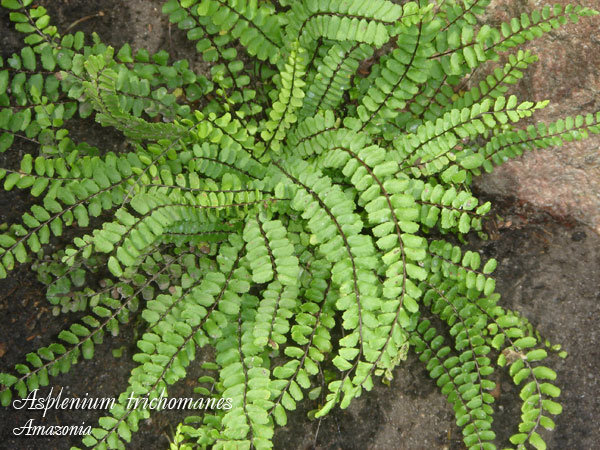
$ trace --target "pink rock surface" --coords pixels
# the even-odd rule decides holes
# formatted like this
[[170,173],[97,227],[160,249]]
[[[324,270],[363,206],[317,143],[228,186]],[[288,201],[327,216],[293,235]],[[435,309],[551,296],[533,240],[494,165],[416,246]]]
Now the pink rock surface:
[[[571,216],[592,227],[596,232],[600,233],[600,135],[592,135],[588,140],[566,143],[561,147],[529,151],[521,157],[507,163],[477,180],[478,187],[486,192],[508,196],[512,196],[561,216]],[[535,101],[550,100],[550,104],[534,116],[536,121],[551,122],[568,115],[594,113],[600,110],[600,15],[581,19],[579,23],[566,25],[522,46],[539,56],[539,61],[528,68],[520,84],[512,89],[519,99]],[[485,21],[493,26],[501,22],[542,7],[545,3],[535,1],[493,0],[488,9]],[[588,0],[578,3],[600,11],[600,0]],[[566,5],[569,1],[559,0],[559,4]]]

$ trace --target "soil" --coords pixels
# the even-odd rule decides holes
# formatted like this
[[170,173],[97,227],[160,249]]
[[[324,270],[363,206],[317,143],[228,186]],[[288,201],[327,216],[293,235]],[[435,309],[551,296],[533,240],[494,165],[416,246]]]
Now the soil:
[[[597,320],[600,314],[600,237],[582,223],[563,217],[556,217],[510,198],[493,197],[495,208],[491,216],[495,218],[490,240],[486,241],[470,236],[469,247],[498,260],[497,289],[501,294],[503,306],[522,312],[544,336],[554,343],[560,343],[569,354],[566,359],[552,358],[550,364],[558,373],[557,385],[562,389],[561,402],[565,410],[557,419],[557,430],[547,436],[548,449],[600,449],[600,430],[596,423],[600,408],[598,374],[600,370],[600,336]],[[462,449],[461,432],[454,423],[452,411],[413,353],[395,372],[390,387],[377,382],[372,392],[365,393],[346,410],[336,410],[321,421],[308,421],[305,413],[315,405],[304,404],[288,417],[288,425],[275,432],[275,449]],[[185,42],[178,30],[170,30],[160,12],[160,0],[131,0],[124,4],[116,0],[93,1],[63,0],[46,3],[62,30],[85,16],[94,16],[78,24],[75,29],[98,32],[105,41],[117,45],[133,40],[138,46],[142,43],[154,51],[157,47],[181,49]],[[57,334],[75,315],[53,317],[46,303],[43,286],[34,280],[28,266],[21,266],[0,282],[0,370],[8,370],[23,359],[23,355],[53,341]],[[134,365],[130,356],[135,352],[133,331],[125,331],[116,338],[106,337],[106,343],[96,347],[96,357],[90,361],[82,361],[68,373],[50,380],[55,393],[64,387],[63,396],[115,397],[121,392]],[[31,419],[46,425],[95,425],[102,411],[51,411],[44,419],[39,412],[0,408],[0,449],[65,449],[79,444],[79,439],[16,437],[11,431]],[[175,426],[184,417],[182,412],[162,412],[141,423],[129,449],[166,449]],[[500,388],[494,424],[500,445],[506,445],[518,421],[518,392],[506,375],[496,375]],[[123,144],[122,138],[88,121],[73,123],[72,136],[83,137],[102,148],[119,149]],[[33,199],[21,192],[9,192],[0,196],[0,222],[13,223],[31,204]],[[9,28],[6,10],[0,9],[0,41],[3,57],[20,48],[20,37]],[[0,159],[0,166],[15,166],[25,148],[16,145]],[[192,382],[179,382],[169,390],[171,396],[190,396]],[[123,356],[114,359],[111,349],[124,347]]]

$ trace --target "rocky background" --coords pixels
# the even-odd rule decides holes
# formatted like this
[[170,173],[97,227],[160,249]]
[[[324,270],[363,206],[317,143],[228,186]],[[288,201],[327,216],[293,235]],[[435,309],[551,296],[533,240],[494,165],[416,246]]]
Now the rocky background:
[[[560,216],[572,216],[600,232],[600,134],[583,141],[569,143],[557,148],[534,150],[498,168],[491,174],[485,175],[477,181],[477,186],[485,192],[496,195],[511,196]],[[568,115],[594,113],[600,110],[600,19],[596,17],[582,19],[579,23],[566,25],[524,45],[522,49],[528,49],[539,57],[539,61],[528,68],[515,93],[519,99],[533,101],[550,100],[548,107],[538,112],[535,117],[538,121],[551,122]],[[492,0],[484,20],[493,26],[525,12],[540,8],[547,3],[538,0]],[[562,5],[574,3],[600,10],[600,0],[591,0],[571,2],[561,0],[556,2]]]

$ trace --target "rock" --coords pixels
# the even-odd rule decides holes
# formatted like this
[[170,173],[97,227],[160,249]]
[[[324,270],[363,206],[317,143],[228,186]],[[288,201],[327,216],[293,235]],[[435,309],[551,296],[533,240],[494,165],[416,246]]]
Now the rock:
[[[503,196],[512,196],[561,216],[571,216],[592,227],[596,232],[600,233],[600,135],[592,135],[589,139],[565,144],[561,147],[530,151],[519,158],[508,162],[494,171],[479,178],[476,182],[477,186],[485,192]],[[510,89],[519,99],[533,101],[550,100],[550,104],[534,116],[535,121],[551,122],[568,115],[595,113],[600,110],[600,16],[580,19],[579,23],[566,25],[522,46],[539,56],[539,61],[528,68],[520,84]],[[497,25],[501,22],[542,7],[545,3],[532,0],[492,0],[484,20],[491,25]],[[583,1],[585,6],[600,10],[600,0]],[[560,5],[567,5],[569,1],[559,0]]]

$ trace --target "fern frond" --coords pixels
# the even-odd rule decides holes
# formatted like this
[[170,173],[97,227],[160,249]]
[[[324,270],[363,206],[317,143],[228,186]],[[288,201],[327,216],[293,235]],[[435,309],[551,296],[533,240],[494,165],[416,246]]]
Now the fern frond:
[[478,149],[467,149],[457,154],[457,160],[470,157],[475,163],[475,167],[469,169],[475,174],[479,174],[482,168],[487,172],[491,172],[494,166],[502,164],[510,159],[520,155],[525,151],[537,148],[547,148],[553,146],[561,146],[566,142],[571,142],[587,138],[591,134],[598,134],[600,130],[598,123],[600,119],[600,113],[595,115],[591,114],[584,116],[580,115],[573,117],[568,116],[549,124],[539,123],[535,126],[531,125],[525,129],[514,129],[499,133],[491,138],[485,145]]
[[450,105],[446,106],[443,111],[449,111],[453,109],[460,109],[471,106],[476,103],[480,103],[487,98],[491,100],[495,100],[499,97],[505,95],[508,90],[508,85],[515,84],[523,75],[522,71],[538,59],[537,56],[533,55],[528,51],[519,50],[516,54],[512,54],[508,55],[508,60],[502,68],[498,67],[495,70],[476,86],[466,92]]
[[479,373],[473,370],[473,364],[461,364],[461,358],[453,354],[448,346],[444,346],[443,338],[430,324],[429,320],[421,320],[411,336],[411,342],[415,347],[421,361],[426,364],[431,377],[436,379],[436,383],[453,407],[458,426],[464,427],[464,443],[468,448],[479,449],[492,449],[496,447],[488,441],[495,439],[495,433],[490,429],[492,410],[488,403],[483,402],[483,395],[489,401],[490,394],[479,392],[484,381],[487,389],[493,388],[494,383],[489,380],[482,380],[477,384]]
[[[451,151],[459,143],[461,139],[472,138],[498,126],[506,124],[510,121],[515,122],[532,115],[535,110],[545,107],[548,102],[524,102],[518,105],[516,96],[511,96],[508,100],[504,97],[498,97],[494,103],[487,99],[470,107],[460,110],[452,110],[434,122],[427,122],[417,128],[415,132],[403,136],[393,143],[400,156],[402,165],[407,163],[408,167],[414,176],[429,175],[441,172],[455,156]],[[482,163],[481,157],[477,155],[465,155],[458,163],[465,170]],[[415,163],[419,159],[420,168]]]
[[[176,260],[165,265],[162,269],[147,280],[134,292],[122,302],[115,299],[106,291],[94,294],[97,305],[92,308],[93,315],[87,315],[81,319],[81,323],[75,323],[59,333],[58,338],[70,347],[66,348],[62,343],[54,343],[46,347],[42,347],[35,352],[30,353],[25,357],[31,367],[25,364],[17,364],[14,369],[22,376],[18,377],[8,374],[0,374],[3,389],[0,393],[3,406],[9,405],[14,390],[21,397],[25,397],[27,393],[39,387],[49,385],[48,377],[67,372],[73,364],[76,364],[80,354],[85,359],[93,358],[95,345],[101,344],[104,333],[108,332],[118,334],[118,320],[126,320],[128,316],[128,308],[135,308],[137,297],[143,290]],[[49,361],[44,364],[43,360]]]
[[138,346],[142,352],[136,355],[135,360],[141,364],[132,370],[128,389],[119,398],[119,403],[112,408],[107,419],[100,419],[101,428],[94,429],[93,435],[86,437],[86,445],[100,446],[105,441],[112,447],[120,440],[129,441],[130,428],[136,429],[138,420],[149,417],[149,410],[138,403],[131,405],[129,399],[145,397],[149,399],[158,398],[161,393],[166,393],[166,387],[185,375],[185,369],[195,357],[195,346],[204,346],[209,340],[221,336],[221,331],[226,322],[226,314],[239,311],[240,303],[226,297],[226,292],[233,293],[233,299],[237,298],[236,292],[247,292],[249,285],[244,279],[244,273],[238,270],[244,245],[238,239],[232,238],[229,245],[223,246],[217,259],[220,267],[227,276],[220,272],[208,273],[199,284],[188,290],[187,294],[178,296],[177,305],[170,296],[163,296],[150,303],[143,316],[151,325],[150,331],[144,335]]
[[339,106],[345,91],[350,88],[352,76],[356,73],[360,62],[373,54],[373,50],[369,47],[358,43],[352,44],[346,40],[333,45],[328,51],[326,55],[317,67],[317,73],[309,87],[303,106],[298,116],[302,118],[315,115],[320,110],[333,110]]
[[293,316],[293,312],[297,306],[299,267],[297,258],[293,255],[294,249],[287,236],[287,232],[280,221],[266,221],[258,215],[255,219],[247,221],[244,231],[244,239],[247,243],[247,257],[250,262],[253,282],[264,283],[271,282],[263,292],[254,321],[254,328],[253,332],[255,345],[263,348],[267,345],[275,349],[286,342],[285,334],[290,330],[288,319]]
[[[11,10],[11,21],[15,22],[15,29],[18,31],[27,35],[24,40],[27,45],[37,45],[41,47],[47,44],[54,46],[60,37],[55,26],[50,23],[50,17],[47,13],[47,10],[43,6],[35,5],[32,0],[6,0],[2,2],[2,6]],[[83,38],[83,32],[79,35]]]
[[277,95],[277,99],[273,104],[269,116],[270,120],[266,121],[265,128],[261,133],[261,138],[267,142],[265,149],[272,150],[277,153],[280,147],[280,143],[284,138],[287,130],[291,125],[297,121],[296,112],[302,105],[305,94],[302,89],[305,85],[303,78],[307,61],[302,48],[296,44],[293,45],[284,71],[281,72],[281,86]]
[[385,66],[381,66],[381,75],[374,79],[373,85],[369,88],[357,109],[358,120],[351,122],[346,120],[345,125],[356,130],[363,130],[368,129],[371,133],[380,129],[384,122],[393,119],[418,90],[418,86],[426,82],[430,64],[428,59],[433,51],[431,43],[435,37],[439,24],[432,22],[424,25],[420,23],[409,28],[399,37],[402,43],[390,55],[385,61]]
[[290,43],[297,39],[302,46],[309,46],[311,41],[315,41],[320,37],[333,40],[362,42],[380,47],[389,40],[390,34],[387,27],[395,24],[403,15],[403,10],[408,10],[412,5],[401,7],[392,3],[381,0],[365,3],[358,0],[347,2],[339,2],[324,3],[317,0],[294,3],[287,16],[288,22],[286,29],[287,38]]
[[445,31],[451,29],[459,29],[463,26],[476,24],[477,19],[477,15],[482,14],[490,3],[489,0],[470,0],[463,2],[445,2],[440,8],[440,12],[446,23],[441,31]]
[[[481,230],[481,221],[492,205],[488,202],[478,207],[479,202],[469,191],[458,191],[453,187],[447,190],[440,184],[433,186],[420,180],[411,180],[410,192],[420,207],[420,214],[419,221],[428,228],[433,228],[437,226],[442,230],[450,230],[462,233],[467,233],[472,229],[477,231]],[[460,182],[455,177],[454,182]]]
[[[35,165],[31,156],[24,156],[20,172],[13,172],[6,177],[4,185],[7,190],[16,185],[23,188],[30,188],[33,194],[39,195],[47,188],[42,205],[34,205],[31,209],[31,214],[27,213],[23,216],[23,225],[15,224],[2,237],[2,261],[0,273],[6,276],[6,271],[13,270],[15,261],[22,263],[27,260],[29,251],[36,253],[49,241],[51,233],[56,236],[62,236],[63,225],[70,226],[75,220],[81,228],[88,225],[90,216],[97,217],[104,210],[113,208],[120,200],[125,192],[125,184],[131,176],[131,166],[109,154],[104,161],[96,157],[92,158],[87,157],[79,160],[69,169],[63,159],[36,159]],[[82,173],[90,177],[85,183],[80,183],[78,176]]]
[[[301,307],[301,313],[296,316],[296,323],[292,328],[291,334],[294,344],[286,346],[284,354],[292,359],[284,364],[273,369],[273,375],[276,379],[271,384],[274,404],[270,411],[278,425],[284,426],[287,422],[286,410],[295,410],[297,401],[303,400],[303,391],[311,387],[310,377],[319,373],[318,364],[324,360],[324,355],[332,350],[331,336],[329,330],[335,325],[334,312],[335,295],[331,291],[330,270],[330,264],[323,264],[321,260],[316,260],[312,272],[312,278],[309,285],[304,294],[305,300]],[[313,398],[320,393],[320,388],[315,388],[308,393],[309,397]]]
[[499,30],[488,25],[484,25],[475,33],[472,27],[465,27],[461,33],[453,32],[444,39],[439,40],[436,47],[437,53],[429,57],[439,59],[446,73],[461,75],[461,66],[465,63],[472,69],[489,59],[497,58],[499,53],[507,50],[544,34],[565,24],[570,20],[575,23],[582,17],[587,17],[597,14],[597,12],[585,7],[570,5],[563,7],[557,4],[553,7],[547,6],[543,7],[541,11],[535,10],[530,15],[522,14],[520,18],[514,18],[508,23],[502,23]]
[[519,396],[523,402],[521,408],[522,414],[518,429],[519,433],[512,435],[510,439],[511,443],[518,445],[528,442],[535,447],[545,447],[544,441],[538,432],[543,427],[547,429],[554,429],[555,424],[548,414],[556,415],[562,413],[562,406],[552,399],[560,396],[560,389],[550,382],[556,379],[555,371],[540,364],[547,356],[546,350],[542,348],[539,335],[530,334],[530,325],[518,315],[499,307],[493,302],[479,303],[478,307],[489,317],[491,324],[490,344],[496,349],[502,351],[498,359],[498,365],[502,367],[509,366],[509,374],[517,387],[526,380],[530,380],[521,388]]
[[[282,33],[279,22],[273,14],[273,6],[269,3],[262,3],[258,6],[257,2],[245,0],[240,1],[226,0],[202,0],[195,9],[198,16],[207,16],[222,34],[228,33],[235,38],[245,47],[249,54],[263,61],[269,60],[273,64],[277,63],[280,59],[281,50],[283,46]],[[167,4],[174,4],[179,2],[172,0]],[[189,5],[197,2],[184,2]]]

